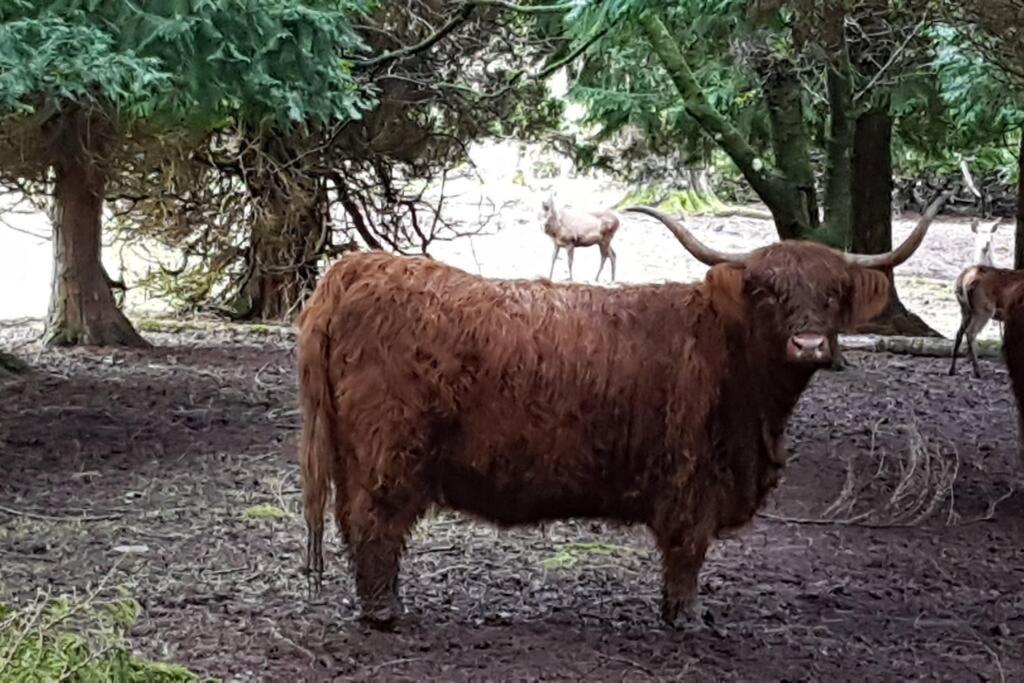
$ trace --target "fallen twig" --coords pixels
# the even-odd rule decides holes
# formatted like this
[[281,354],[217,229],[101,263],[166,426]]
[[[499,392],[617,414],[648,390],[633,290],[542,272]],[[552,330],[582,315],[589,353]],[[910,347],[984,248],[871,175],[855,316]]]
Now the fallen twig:
[[22,517],[44,521],[69,522],[88,522],[107,521],[116,519],[120,519],[123,515],[118,513],[111,513],[99,515],[80,515],[76,516],[68,515],[50,515],[36,512],[19,510],[2,506],[0,506],[0,512],[4,513],[11,516]]

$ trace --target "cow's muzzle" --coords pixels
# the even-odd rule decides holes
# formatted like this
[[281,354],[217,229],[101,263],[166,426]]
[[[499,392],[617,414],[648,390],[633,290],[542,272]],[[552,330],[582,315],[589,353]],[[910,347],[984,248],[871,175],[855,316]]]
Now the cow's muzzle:
[[789,362],[801,364],[820,365],[830,364],[832,360],[832,350],[828,338],[824,335],[813,333],[802,333],[791,336],[787,345],[786,355]]

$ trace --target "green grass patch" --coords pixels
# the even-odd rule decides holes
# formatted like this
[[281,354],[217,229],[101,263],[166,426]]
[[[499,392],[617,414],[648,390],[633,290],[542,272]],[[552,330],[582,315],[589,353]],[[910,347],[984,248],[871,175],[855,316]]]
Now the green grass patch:
[[728,207],[715,197],[711,195],[705,195],[692,188],[681,190],[673,190],[658,184],[637,189],[630,193],[615,207],[619,209],[631,206],[642,205],[654,206],[665,213],[690,215],[699,214],[712,214],[728,211]]
[[265,504],[247,507],[242,512],[242,516],[247,519],[254,520],[269,520],[273,521],[282,519],[286,519],[289,515],[284,509],[276,506]]
[[167,333],[179,333],[192,331],[207,332],[236,332],[259,336],[272,337],[293,335],[293,330],[290,326],[282,324],[256,323],[242,323],[214,320],[194,320],[167,318],[138,318],[133,321],[137,329],[144,332]]
[[42,596],[34,603],[19,610],[12,610],[0,603],[0,680],[12,683],[74,681],[86,683],[133,682],[175,683],[200,680],[195,674],[177,665],[148,661],[135,655],[127,636],[139,615],[139,604],[122,588],[110,599],[100,599],[94,593],[83,598],[64,596],[56,597]]
[[541,566],[546,570],[557,570],[570,568],[594,556],[620,556],[637,552],[629,547],[595,543],[569,543],[561,545],[555,554],[541,561]]

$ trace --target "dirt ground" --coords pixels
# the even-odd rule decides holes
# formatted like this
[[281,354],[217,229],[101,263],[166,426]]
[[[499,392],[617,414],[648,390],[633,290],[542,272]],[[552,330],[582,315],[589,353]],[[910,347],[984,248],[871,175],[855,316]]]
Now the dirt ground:
[[[850,353],[855,367],[843,373],[820,373],[803,399],[789,428],[792,462],[764,514],[739,536],[713,547],[701,579],[710,626],[701,631],[667,631],[658,620],[659,564],[646,530],[585,522],[503,531],[446,513],[423,522],[411,542],[402,573],[409,617],[396,634],[376,633],[353,621],[352,584],[335,537],[322,600],[309,602],[301,569],[304,531],[299,509],[292,341],[280,331],[222,328],[146,333],[158,348],[145,352],[51,352],[35,348],[36,323],[0,323],[0,348],[15,349],[37,368],[33,376],[0,384],[0,601],[27,602],[39,590],[80,592],[102,580],[125,584],[143,605],[134,643],[145,656],[183,663],[196,671],[229,680],[470,679],[905,680],[1024,680],[1024,462],[1018,457],[1014,408],[1003,365],[985,361],[982,381],[946,377],[946,360]],[[966,221],[946,218],[935,225],[917,255],[896,271],[903,301],[948,337],[959,322],[950,284],[970,253],[972,237]],[[523,197],[517,213],[508,212],[498,233],[438,246],[434,255],[474,272],[513,278],[547,274],[551,250]],[[616,239],[620,281],[692,280],[705,271],[660,228],[630,217]],[[746,219],[697,219],[688,221],[701,238],[722,249],[748,249],[773,239],[769,223]],[[596,249],[577,251],[576,279],[591,279],[597,267]],[[1002,230],[996,240],[996,263],[1008,264],[1013,231]],[[896,223],[900,240],[914,223],[912,216]],[[563,257],[555,277],[566,277]]]
[[[658,620],[659,566],[646,530],[586,522],[501,531],[446,513],[423,522],[412,539],[402,573],[408,617],[395,634],[378,633],[353,621],[352,584],[334,535],[323,598],[313,603],[305,596],[295,443],[297,431],[292,345],[285,335],[219,330],[148,333],[159,348],[144,352],[22,352],[38,368],[33,376],[0,385],[0,601],[28,601],[38,589],[80,592],[105,577],[127,586],[143,605],[134,643],[145,656],[180,662],[201,673],[230,680],[469,679],[905,680],[1024,680],[1024,463],[1017,457],[1015,412],[1002,365],[985,361],[982,381],[947,378],[945,360],[850,353],[855,367],[843,373],[820,373],[802,400],[789,429],[792,458],[781,486],[760,518],[737,537],[714,545],[700,580],[710,626],[698,631],[667,631]],[[12,347],[36,332],[25,325],[9,325],[0,332],[0,346]]]

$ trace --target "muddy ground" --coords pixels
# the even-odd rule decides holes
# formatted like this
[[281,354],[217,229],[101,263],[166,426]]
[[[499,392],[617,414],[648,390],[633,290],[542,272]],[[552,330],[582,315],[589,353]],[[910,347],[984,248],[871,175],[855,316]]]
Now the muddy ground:
[[[700,581],[710,625],[700,631],[668,631],[658,621],[659,569],[647,531],[586,522],[500,532],[447,513],[423,522],[411,542],[402,577],[409,618],[394,635],[374,632],[353,621],[352,584],[333,535],[328,579],[321,602],[305,598],[295,443],[297,427],[291,342],[278,336],[222,330],[148,334],[159,347],[148,352],[39,352],[31,345],[20,350],[38,368],[33,376],[0,385],[0,600],[24,602],[39,590],[82,591],[104,578],[128,586],[144,609],[133,640],[143,655],[183,663],[199,673],[231,680],[429,679],[782,680],[1024,680],[1024,463],[1018,458],[1014,410],[1003,366],[985,361],[982,381],[946,377],[946,361],[852,353],[853,370],[819,374],[802,400],[789,429],[792,461],[763,515],[736,538],[715,545]],[[25,326],[8,326],[0,335],[7,349],[35,333]]]

